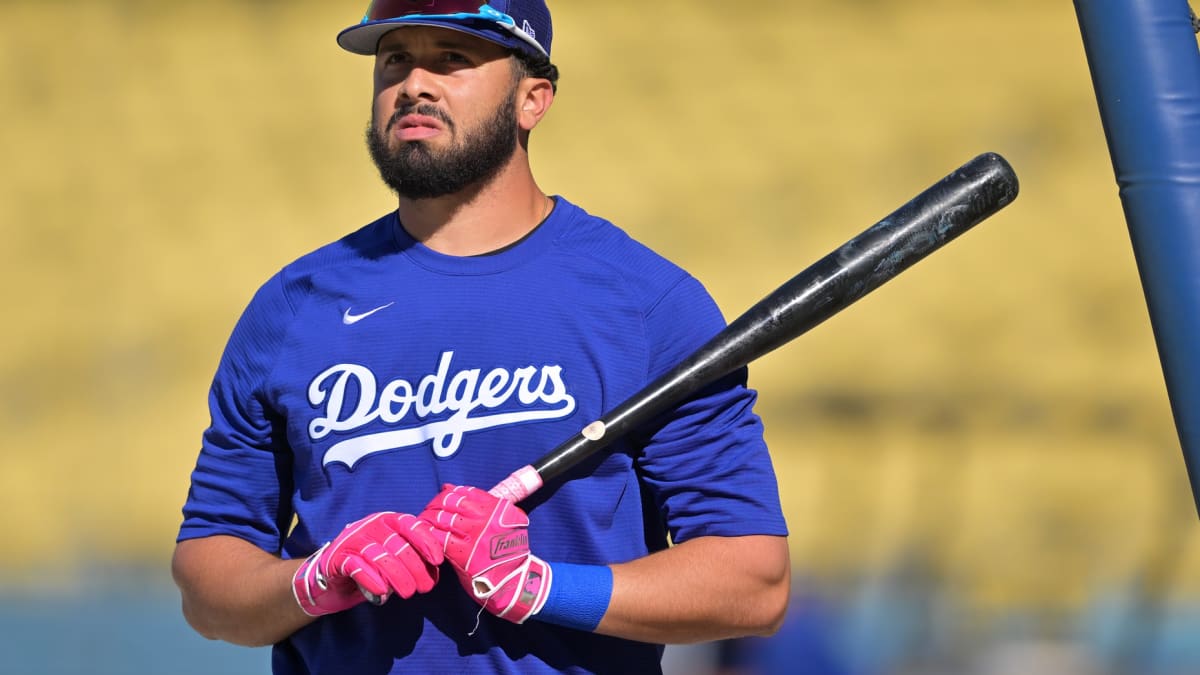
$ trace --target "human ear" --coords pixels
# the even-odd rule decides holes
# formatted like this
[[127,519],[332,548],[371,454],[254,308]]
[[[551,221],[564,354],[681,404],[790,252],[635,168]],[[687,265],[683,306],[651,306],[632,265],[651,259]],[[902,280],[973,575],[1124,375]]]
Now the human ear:
[[522,130],[529,131],[535,128],[548,111],[553,102],[554,96],[553,86],[549,80],[538,78],[527,77],[522,80],[518,86],[517,99],[517,119]]

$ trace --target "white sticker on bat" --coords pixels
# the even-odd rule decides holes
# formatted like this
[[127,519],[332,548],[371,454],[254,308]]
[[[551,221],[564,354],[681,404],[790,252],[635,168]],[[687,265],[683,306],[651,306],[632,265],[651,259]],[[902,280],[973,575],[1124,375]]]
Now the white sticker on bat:
[[603,438],[606,432],[606,426],[603,421],[597,420],[584,428],[581,433],[585,438],[591,441],[598,441]]

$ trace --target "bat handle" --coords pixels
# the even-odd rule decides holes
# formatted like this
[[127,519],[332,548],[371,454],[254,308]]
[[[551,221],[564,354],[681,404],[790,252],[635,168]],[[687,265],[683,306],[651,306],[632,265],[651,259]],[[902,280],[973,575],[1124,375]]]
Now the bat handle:
[[521,501],[536,492],[543,484],[543,479],[536,469],[531,465],[527,465],[514,472],[490,490],[490,494],[496,497],[510,500],[515,503]]

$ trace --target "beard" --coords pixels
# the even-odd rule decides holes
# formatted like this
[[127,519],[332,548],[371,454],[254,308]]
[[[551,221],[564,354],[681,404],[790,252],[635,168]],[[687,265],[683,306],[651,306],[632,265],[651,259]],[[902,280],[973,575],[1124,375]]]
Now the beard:
[[444,150],[435,150],[422,141],[403,142],[396,150],[389,146],[389,132],[402,116],[414,113],[436,118],[453,134],[458,128],[449,116],[432,104],[420,104],[397,109],[382,131],[374,118],[368,127],[366,135],[368,149],[384,183],[402,197],[413,200],[439,197],[459,192],[471,185],[482,183],[496,175],[512,156],[518,146],[515,89],[479,127],[464,134],[461,139]]

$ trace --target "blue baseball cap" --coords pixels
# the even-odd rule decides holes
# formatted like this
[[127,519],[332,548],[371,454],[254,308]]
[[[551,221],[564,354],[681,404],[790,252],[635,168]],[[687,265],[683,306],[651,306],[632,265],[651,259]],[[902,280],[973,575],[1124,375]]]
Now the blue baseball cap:
[[391,0],[373,0],[361,22],[342,30],[337,37],[337,42],[343,49],[360,55],[374,55],[384,34],[401,27],[411,25],[424,25],[446,28],[470,34],[514,50],[549,58],[552,36],[551,14],[544,0]]

